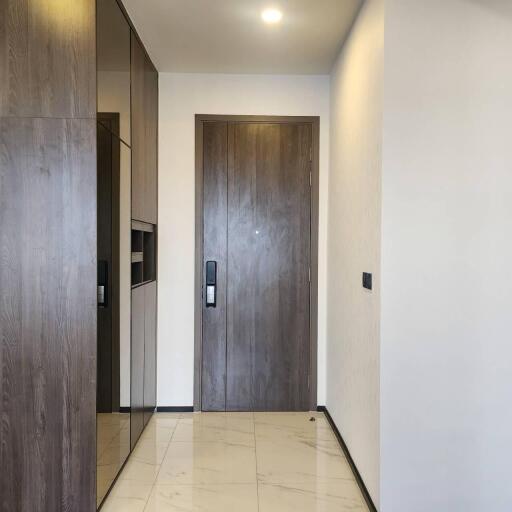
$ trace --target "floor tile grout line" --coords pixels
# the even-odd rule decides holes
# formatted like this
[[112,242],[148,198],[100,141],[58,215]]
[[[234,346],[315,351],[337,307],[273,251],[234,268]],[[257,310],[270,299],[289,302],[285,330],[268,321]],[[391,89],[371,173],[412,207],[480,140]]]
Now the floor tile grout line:
[[[164,461],[167,455],[169,449],[177,427],[181,419],[184,419],[180,413],[180,417],[178,417],[171,436],[168,442],[163,458],[156,475],[144,506],[143,512],[147,510],[148,505],[154,490]],[[156,418],[153,416],[154,420]],[[157,414],[159,413],[154,413]]]

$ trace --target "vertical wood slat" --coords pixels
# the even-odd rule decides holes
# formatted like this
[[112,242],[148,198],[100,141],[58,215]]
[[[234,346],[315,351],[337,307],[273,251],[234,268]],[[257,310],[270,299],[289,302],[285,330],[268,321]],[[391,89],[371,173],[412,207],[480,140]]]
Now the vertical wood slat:
[[227,257],[229,265],[227,308],[228,307],[226,348],[227,360],[227,392],[226,405],[228,411],[242,411],[253,410],[253,357],[256,340],[258,296],[258,247],[259,241],[256,232],[260,229],[263,235],[263,227],[258,224],[257,211],[258,199],[257,195],[258,151],[258,137],[262,131],[259,123],[232,124],[229,145],[228,205],[228,246]]
[[202,408],[206,411],[224,411],[226,407],[226,319],[227,249],[227,185],[228,123],[205,123],[203,135],[204,181],[204,216],[203,220],[204,238],[204,256],[202,265],[203,271],[202,280],[204,285],[204,269],[207,261],[217,261],[217,303],[215,308],[206,308],[203,297],[203,358],[202,377],[203,385]]
[[93,120],[17,119],[2,118],[0,122],[0,377],[1,392],[0,419],[0,493],[2,510],[19,512],[95,510],[96,293],[96,124]]

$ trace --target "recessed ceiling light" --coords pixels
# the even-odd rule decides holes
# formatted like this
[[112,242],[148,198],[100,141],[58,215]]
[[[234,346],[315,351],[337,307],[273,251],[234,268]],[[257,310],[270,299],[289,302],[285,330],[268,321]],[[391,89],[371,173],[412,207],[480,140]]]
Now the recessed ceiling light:
[[272,24],[277,23],[281,20],[283,15],[282,12],[277,9],[272,8],[268,8],[263,11],[261,15],[262,19],[267,23]]

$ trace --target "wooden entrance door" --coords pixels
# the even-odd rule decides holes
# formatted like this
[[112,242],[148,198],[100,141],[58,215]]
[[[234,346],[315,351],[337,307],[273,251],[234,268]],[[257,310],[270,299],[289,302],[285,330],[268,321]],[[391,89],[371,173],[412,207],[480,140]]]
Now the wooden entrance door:
[[308,410],[310,406],[310,296],[312,124],[305,122],[265,122],[211,121],[203,124],[203,270],[201,408],[207,411],[283,410]]

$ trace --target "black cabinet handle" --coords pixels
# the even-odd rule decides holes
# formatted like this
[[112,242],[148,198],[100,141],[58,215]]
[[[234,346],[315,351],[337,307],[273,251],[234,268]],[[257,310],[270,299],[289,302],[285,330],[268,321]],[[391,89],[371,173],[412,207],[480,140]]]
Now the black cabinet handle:
[[217,261],[207,261],[206,264],[206,307],[209,308],[211,307],[216,308],[216,295],[217,265]]

